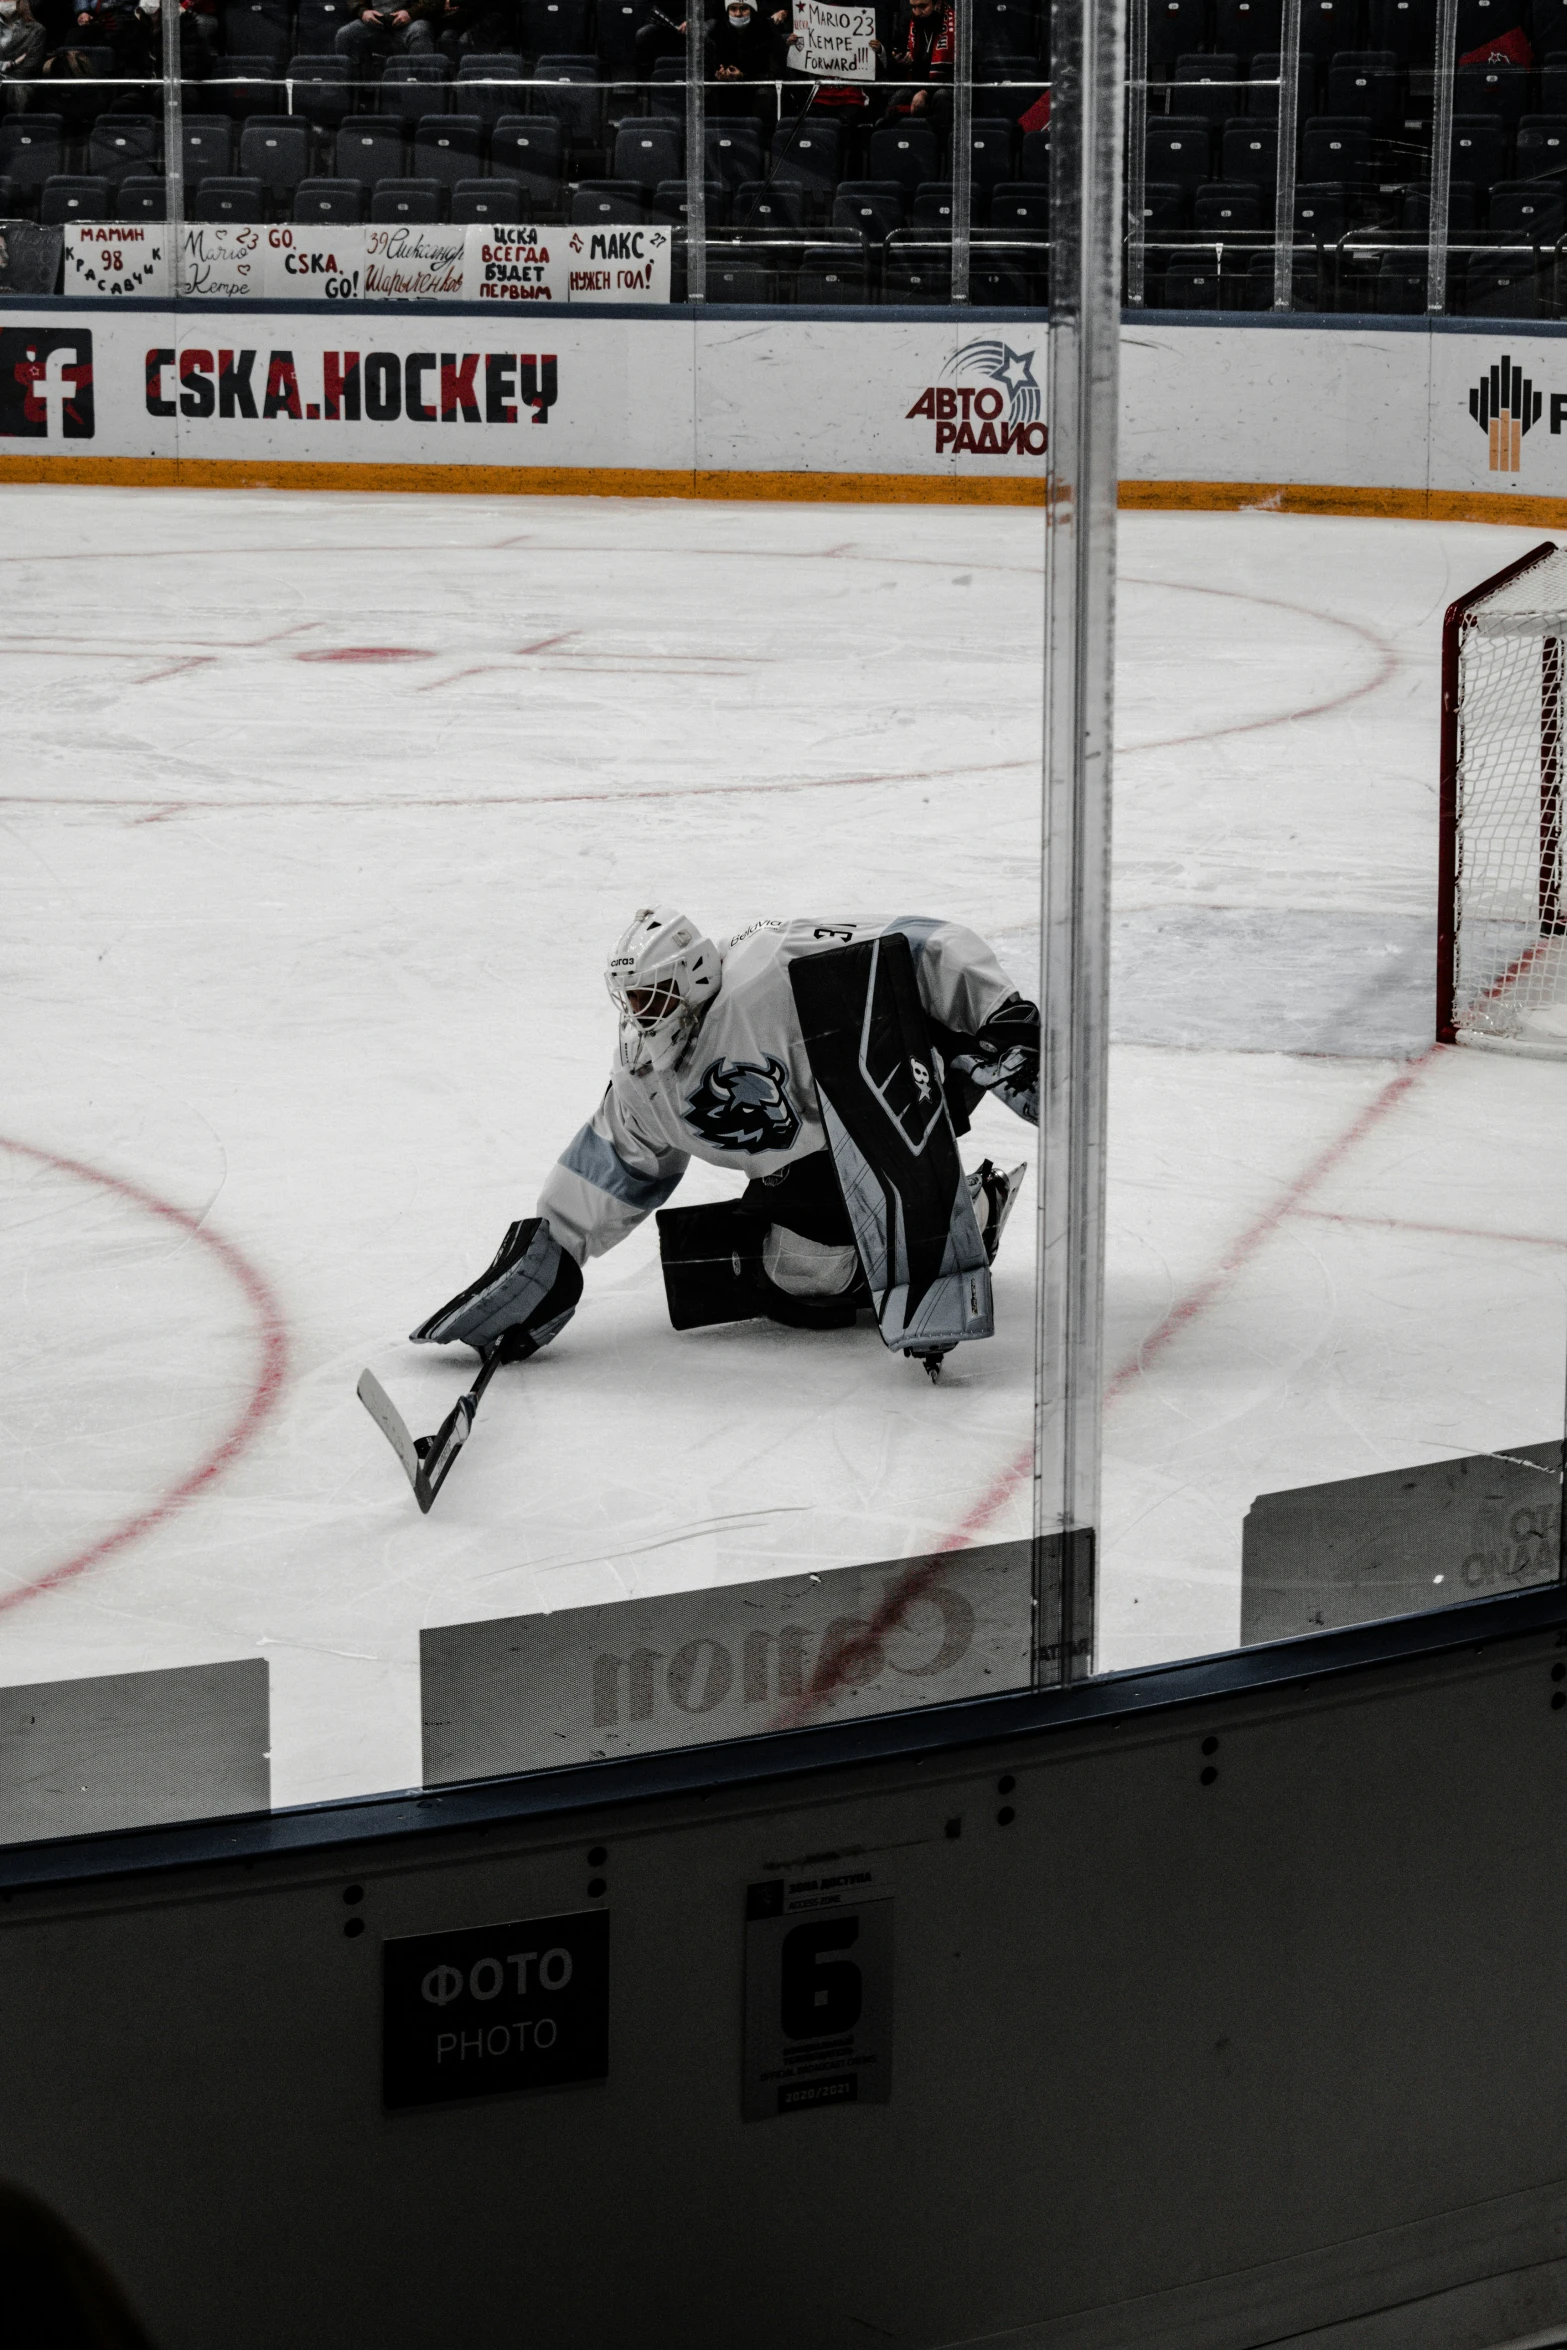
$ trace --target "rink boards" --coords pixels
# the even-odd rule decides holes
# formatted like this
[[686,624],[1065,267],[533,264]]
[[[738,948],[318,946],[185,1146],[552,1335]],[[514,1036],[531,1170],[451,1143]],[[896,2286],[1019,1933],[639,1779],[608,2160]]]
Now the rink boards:
[[[0,479],[604,494],[1039,502],[1047,463],[1047,374],[1044,318],[953,314],[859,316],[512,309],[463,301],[335,304],[278,302],[7,304],[0,330]],[[1567,499],[1567,340],[1560,331],[1492,322],[1228,319],[1222,325],[1154,313],[1125,324],[1122,343],[1122,503],[1158,507],[1235,507],[1554,523]]]

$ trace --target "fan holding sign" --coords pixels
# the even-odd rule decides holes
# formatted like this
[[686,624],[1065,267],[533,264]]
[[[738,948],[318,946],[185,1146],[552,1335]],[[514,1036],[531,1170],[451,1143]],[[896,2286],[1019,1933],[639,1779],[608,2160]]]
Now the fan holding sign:
[[794,0],[794,27],[789,46],[793,68],[823,83],[872,82],[876,77],[880,43],[876,36],[875,7],[830,5],[827,0]]

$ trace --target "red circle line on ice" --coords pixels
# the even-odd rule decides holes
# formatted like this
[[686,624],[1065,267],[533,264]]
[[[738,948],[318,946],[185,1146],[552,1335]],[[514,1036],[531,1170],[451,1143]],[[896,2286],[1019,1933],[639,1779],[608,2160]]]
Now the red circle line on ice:
[[353,646],[295,652],[291,657],[301,662],[322,663],[383,663],[426,660],[438,657],[427,649],[393,646]]
[[251,1443],[280,1398],[287,1370],[287,1337],[281,1308],[266,1279],[232,1243],[189,1213],[138,1184],[82,1162],[0,1134],[0,1148],[41,1168],[97,1188],[138,1208],[209,1250],[243,1294],[253,1315],[260,1344],[260,1360],[246,1400],[228,1429],[195,1465],[154,1500],[56,1566],[0,1594],[0,1611],[11,1610],[29,1599],[59,1587],[123,1549],[174,1515],[228,1468]]

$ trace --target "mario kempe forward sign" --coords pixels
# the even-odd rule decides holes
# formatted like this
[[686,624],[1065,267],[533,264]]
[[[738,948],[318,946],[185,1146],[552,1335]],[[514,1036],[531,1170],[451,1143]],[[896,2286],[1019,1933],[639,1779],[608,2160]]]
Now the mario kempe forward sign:
[[876,71],[874,7],[826,5],[826,0],[794,0],[792,40],[788,57],[791,66],[819,80],[840,83],[874,80]]

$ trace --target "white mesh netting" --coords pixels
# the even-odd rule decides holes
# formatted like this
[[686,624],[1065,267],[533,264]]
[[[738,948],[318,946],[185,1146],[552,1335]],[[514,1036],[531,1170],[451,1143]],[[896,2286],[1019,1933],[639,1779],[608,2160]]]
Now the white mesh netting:
[[1459,658],[1454,1026],[1460,1036],[1567,1051],[1567,901],[1561,868],[1561,709],[1567,617],[1567,551],[1559,551],[1477,605],[1462,623]]

